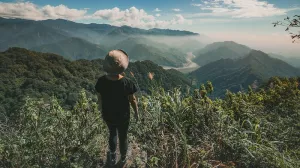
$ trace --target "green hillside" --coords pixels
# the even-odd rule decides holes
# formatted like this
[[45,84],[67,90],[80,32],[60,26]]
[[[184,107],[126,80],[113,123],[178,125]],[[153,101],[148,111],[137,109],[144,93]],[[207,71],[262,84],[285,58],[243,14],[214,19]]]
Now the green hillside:
[[221,47],[225,47],[232,50],[233,51],[240,55],[244,55],[248,54],[251,50],[250,48],[244,45],[236,43],[237,42],[231,41],[225,41],[223,42],[216,42],[209,44],[202,49],[199,50],[194,53],[196,55],[205,53],[211,51],[215,50]]
[[267,54],[274,58],[276,58],[284,61],[295,67],[300,68],[300,58],[298,57],[287,57],[277,54],[271,53],[269,53]]
[[216,61],[222,58],[224,59],[228,58],[232,59],[239,58],[243,57],[250,53],[251,49],[248,47],[244,45],[239,44],[232,41],[225,41],[223,42],[216,42],[208,45],[203,48],[193,52],[193,53],[196,57],[194,58],[194,62],[195,62],[201,66],[211,62]]
[[150,60],[160,65],[178,67],[182,66],[186,61],[186,54],[180,51],[162,43],[158,43],[143,37],[142,38],[138,37],[130,37],[126,39],[117,44],[112,48],[115,48],[122,49],[127,52],[132,60]]
[[[1,67],[0,76],[0,94],[1,112],[9,113],[18,108],[25,96],[44,98],[54,95],[68,107],[71,107],[77,101],[76,93],[83,88],[87,90],[90,97],[94,92],[94,86],[97,79],[104,74],[102,67],[103,60],[99,59],[90,61],[86,60],[69,61],[61,56],[49,53],[41,53],[19,48],[11,48],[4,52],[0,53],[0,63]],[[161,82],[162,86],[167,90],[168,90],[177,86],[189,86],[189,80],[183,76],[180,72],[175,73],[167,71],[150,61],[139,61],[130,64],[128,70],[125,72],[128,77],[138,82],[140,89],[146,92],[149,92],[149,85],[154,83],[148,78],[148,73],[152,71],[155,75],[154,78]],[[132,77],[130,72],[134,73],[135,79]],[[97,97],[91,96],[95,99]]]
[[66,39],[69,36],[64,32],[60,30],[55,30],[37,22],[27,21],[16,21],[14,22],[0,22],[0,30],[1,40],[0,51],[3,51],[10,47],[14,47],[31,48],[33,47],[56,42]]
[[193,61],[199,65],[202,66],[215,61],[222,59],[230,58],[231,59],[240,58],[243,56],[226,47],[223,46],[221,47],[211,51],[209,51],[205,53],[198,55]]
[[214,95],[217,96],[224,95],[224,94],[228,88],[231,91],[235,92],[247,89],[249,84],[250,85],[256,81],[258,85],[267,80],[272,76],[289,77],[294,77],[299,75],[300,71],[292,66],[278,59],[275,59],[260,51],[256,51],[252,50],[246,57],[234,60],[230,59],[222,59],[208,64],[201,67],[197,70],[189,74],[196,79],[200,83],[204,83],[209,80],[215,84],[215,91]]
[[81,39],[80,38],[76,38],[72,37],[74,38],[69,38],[55,43],[43,45],[36,47],[31,48],[32,50],[42,52],[53,53],[64,56],[66,58],[72,60],[85,59],[90,60],[94,59],[103,58],[105,57],[108,51],[108,50],[103,47],[104,46],[97,45]]

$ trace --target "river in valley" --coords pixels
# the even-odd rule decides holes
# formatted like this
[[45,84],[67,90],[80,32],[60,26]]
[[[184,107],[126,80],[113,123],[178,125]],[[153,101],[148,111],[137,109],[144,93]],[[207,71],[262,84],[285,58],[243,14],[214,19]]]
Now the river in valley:
[[196,57],[195,56],[195,54],[194,56],[192,52],[188,52],[186,57],[187,61],[187,62],[184,66],[180,67],[176,67],[162,66],[164,69],[175,69],[183,73],[188,73],[193,71],[199,68],[200,66],[191,60]]

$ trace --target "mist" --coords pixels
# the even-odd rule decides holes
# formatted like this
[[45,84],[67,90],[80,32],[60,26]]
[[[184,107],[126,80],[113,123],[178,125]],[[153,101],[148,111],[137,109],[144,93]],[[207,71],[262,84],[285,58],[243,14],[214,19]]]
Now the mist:
[[266,53],[270,53],[277,54],[281,55],[285,57],[296,57],[300,58],[300,44],[298,43],[292,43],[292,39],[291,38],[288,34],[284,32],[280,34],[279,33],[275,34],[255,34],[254,32],[249,34],[243,33],[218,33],[208,34],[208,35],[214,42],[221,41],[234,41],[241,44],[246,45],[251,48],[256,50],[260,50]]

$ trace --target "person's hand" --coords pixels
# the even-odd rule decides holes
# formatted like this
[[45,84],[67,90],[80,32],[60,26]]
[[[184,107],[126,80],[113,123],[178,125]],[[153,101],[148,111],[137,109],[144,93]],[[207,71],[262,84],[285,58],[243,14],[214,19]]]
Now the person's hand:
[[139,117],[138,113],[135,113],[134,116],[137,123],[139,119]]

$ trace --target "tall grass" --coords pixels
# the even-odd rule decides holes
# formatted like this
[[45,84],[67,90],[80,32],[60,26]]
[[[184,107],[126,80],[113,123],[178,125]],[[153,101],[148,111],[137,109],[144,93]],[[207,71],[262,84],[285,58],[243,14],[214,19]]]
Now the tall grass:
[[[299,156],[299,121],[300,107],[296,103],[300,98],[299,87],[291,87],[295,84],[288,80],[283,80],[287,85],[276,85],[272,88],[257,92],[239,93],[235,94],[228,92],[225,99],[211,100],[207,94],[213,90],[210,82],[190,94],[182,94],[181,89],[177,88],[167,91],[158,85],[153,85],[150,94],[139,94],[139,105],[141,120],[137,122],[132,122],[129,131],[129,137],[131,145],[131,154],[128,167],[250,167],[264,167],[293,168],[300,167]],[[96,104],[86,97],[84,90],[80,95],[80,99],[73,110],[63,110],[55,98],[47,102],[40,100],[28,99],[25,105],[21,108],[19,121],[2,123],[1,127],[0,152],[0,167],[96,167],[102,164],[107,147],[107,129],[100,117]],[[279,104],[278,99],[283,100]]]

